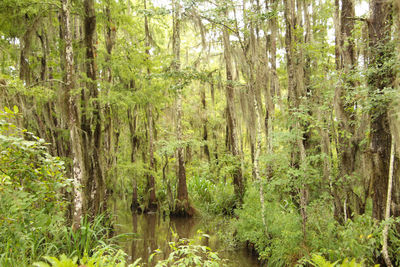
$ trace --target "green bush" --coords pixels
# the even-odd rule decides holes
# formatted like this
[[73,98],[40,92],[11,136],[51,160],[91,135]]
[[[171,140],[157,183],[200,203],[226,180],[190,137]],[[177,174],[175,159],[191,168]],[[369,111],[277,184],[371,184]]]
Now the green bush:
[[[93,221],[89,221],[86,217],[82,218],[81,225],[79,229],[75,230],[71,227],[63,227],[63,236],[61,237],[61,241],[59,245],[63,250],[62,252],[70,256],[70,257],[75,256],[82,258],[86,254],[92,255],[94,251],[100,244],[104,246],[110,241],[111,231],[112,231],[111,227],[106,226],[111,224],[108,220],[106,215],[102,214],[95,217]],[[111,246],[108,247],[112,248]]]
[[126,260],[126,254],[121,250],[117,250],[107,246],[105,247],[100,247],[96,248],[94,254],[91,256],[85,255],[80,259],[76,256],[71,258],[63,254],[59,258],[47,256],[43,257],[45,261],[37,262],[32,265],[38,267],[76,267],[80,266],[93,267],[126,267],[124,266],[132,267],[137,266],[139,260],[132,264],[127,265]]
[[25,130],[20,129],[10,122],[17,116],[18,110],[15,106],[13,111],[6,108],[4,113],[0,113],[0,244],[0,266],[26,266],[39,259],[44,255],[56,255],[65,254],[82,258],[85,253],[91,255],[95,253],[94,249],[100,245],[108,243],[110,228],[104,225],[111,225],[103,214],[90,221],[83,219],[81,223],[82,227],[76,231],[72,230],[65,218],[68,202],[65,198],[66,194],[71,191],[71,180],[66,178],[63,163],[59,158],[53,157],[47,152],[46,143]]
[[[226,266],[225,261],[220,258],[217,253],[213,252],[209,247],[195,244],[195,240],[181,239],[177,242],[170,242],[169,245],[172,251],[165,260],[161,260],[156,263],[156,267],[178,266],[199,267],[219,267]],[[155,255],[162,252],[158,250],[150,256],[149,263]],[[203,236],[200,235],[199,234],[199,242]]]
[[248,188],[242,209],[237,210],[238,219],[236,223],[237,237],[239,241],[243,242],[247,241],[251,243],[259,254],[261,259],[267,260],[271,266],[285,266],[294,264],[303,256],[302,252],[304,249],[301,245],[302,240],[301,223],[301,218],[293,205],[287,201],[280,203],[276,201],[265,201],[265,214],[268,233],[265,232],[261,216],[261,205],[259,199],[259,190],[254,186]]
[[62,161],[48,154],[44,140],[38,138],[26,131],[18,128],[13,124],[8,122],[16,116],[18,110],[15,106],[14,112],[6,108],[4,113],[0,113],[0,220],[0,266],[12,266],[19,262],[26,263],[31,259],[36,259],[44,254],[56,252],[59,248],[51,242],[59,235],[59,230],[65,223],[63,216],[66,210],[67,203],[60,190],[68,191],[70,187],[70,181],[64,177],[64,166]]
[[[266,231],[261,216],[261,207],[258,188],[254,186],[249,188],[244,199],[244,203],[241,209],[235,210],[238,218],[234,223],[238,241],[251,243],[262,259],[267,261],[270,266],[289,266],[300,264],[305,260],[310,260],[310,254],[319,253],[325,257],[327,261],[338,262],[345,258],[353,260],[348,263],[361,262],[369,266],[374,264],[381,253],[381,235],[384,222],[378,223],[369,215],[356,216],[352,219],[348,219],[343,226],[334,220],[332,209],[327,209],[328,196],[321,196],[309,203],[307,210],[308,217],[307,224],[307,239],[304,245],[301,224],[301,217],[297,206],[288,199],[274,199],[273,194],[266,196],[265,203]],[[399,262],[398,252],[392,248],[399,248],[400,239],[395,226],[395,220],[390,220],[391,226],[389,233],[389,241],[391,245],[390,256],[397,266]],[[341,266],[354,266],[343,264]],[[264,191],[268,193],[268,188]]]
[[232,214],[237,202],[236,198],[234,194],[234,186],[230,183],[226,183],[222,181],[213,182],[213,181],[202,176],[194,176],[189,182],[188,188],[190,193],[191,198],[195,201],[196,207],[200,208],[203,212],[211,214],[221,214],[230,215]]
[[[348,258],[344,259],[340,264],[338,259],[337,261],[332,263],[324,258],[323,256],[317,254],[313,254],[311,260],[307,262],[316,267],[361,267],[365,266],[364,262],[362,260],[359,264],[355,259],[349,260]],[[377,267],[380,265],[375,265],[375,267]]]

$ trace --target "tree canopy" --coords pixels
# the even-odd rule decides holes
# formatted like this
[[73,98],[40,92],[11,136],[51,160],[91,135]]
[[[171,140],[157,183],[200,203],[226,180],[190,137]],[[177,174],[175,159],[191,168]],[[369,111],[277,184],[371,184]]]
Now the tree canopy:
[[[260,258],[272,266],[285,266],[323,261],[316,253],[333,262],[347,258],[369,265],[375,263],[398,266],[400,258],[397,254],[400,207],[399,156],[400,150],[399,113],[399,2],[390,0],[233,0],[213,1],[173,0],[169,1],[135,0],[3,0],[0,4],[0,105],[4,111],[0,116],[0,203],[0,231],[7,240],[11,234],[5,227],[18,227],[22,237],[31,236],[21,228],[28,226],[50,229],[52,224],[72,225],[71,232],[80,231],[85,218],[92,222],[102,214],[112,214],[113,203],[121,202],[133,212],[158,213],[175,217],[215,215],[228,217],[233,241],[252,243]],[[0,253],[9,253],[10,245],[0,245]],[[33,251],[25,251],[26,261]],[[25,219],[18,217],[22,209]]]

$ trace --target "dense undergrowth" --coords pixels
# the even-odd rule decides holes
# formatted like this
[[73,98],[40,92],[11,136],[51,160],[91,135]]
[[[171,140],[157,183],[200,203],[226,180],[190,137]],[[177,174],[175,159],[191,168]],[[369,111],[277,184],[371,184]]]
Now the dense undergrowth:
[[67,213],[69,202],[67,198],[72,188],[72,181],[65,176],[64,163],[59,158],[53,157],[47,152],[45,141],[9,122],[18,119],[18,109],[11,110],[6,108],[0,116],[0,143],[1,147],[0,160],[0,266],[29,266],[34,262],[39,260],[46,255],[59,255],[63,254],[73,257],[81,258],[85,255],[92,255],[104,250],[113,250],[110,234],[111,230],[109,216],[101,215],[89,220],[83,218],[81,227],[77,230],[73,230],[68,219]]
[[[289,187],[282,178],[279,183],[272,181],[263,184],[265,195],[265,217],[266,225],[263,224],[259,194],[259,187],[258,183],[248,184],[242,206],[238,204],[233,194],[233,186],[228,182],[209,179],[206,172],[201,175],[193,177],[189,184],[189,189],[193,200],[203,217],[219,218],[220,239],[224,242],[227,249],[234,249],[238,246],[247,245],[258,254],[260,260],[269,266],[305,266],[311,264],[318,266],[371,266],[381,261],[382,237],[382,230],[385,223],[390,223],[389,240],[392,248],[389,252],[396,266],[400,265],[400,257],[398,252],[400,236],[396,229],[394,220],[380,223],[372,219],[370,204],[367,205],[367,212],[363,215],[352,216],[343,224],[338,223],[334,218],[331,196],[327,193],[312,197],[307,209],[308,215],[305,241],[303,238],[302,221],[297,200],[287,193],[285,197],[278,193],[287,190],[281,187]],[[324,261],[318,261],[318,254]]]
[[[68,217],[69,194],[72,190],[73,185],[71,180],[67,178],[63,161],[58,158],[52,156],[48,153],[45,141],[9,122],[18,120],[18,109],[11,110],[6,107],[5,112],[0,113],[0,143],[1,147],[0,164],[0,266],[12,266],[65,267],[86,266],[91,267],[134,266],[142,266],[147,261],[151,261],[154,255],[161,252],[156,250],[150,259],[137,259],[134,263],[128,264],[126,253],[119,249],[117,239],[121,236],[113,236],[112,216],[105,214],[99,215],[91,219],[83,217],[79,228],[74,230]],[[164,260],[156,262],[156,266],[199,266],[223,266],[223,261],[207,247],[198,245],[189,239],[170,243],[172,250],[171,254]]]
[[[27,266],[35,263],[35,266],[77,266],[82,263],[88,266],[127,266],[126,255],[113,244],[109,216],[101,215],[91,220],[83,219],[81,228],[75,231],[69,225],[67,213],[69,203],[67,197],[72,187],[71,179],[66,178],[63,162],[47,153],[44,141],[6,121],[14,120],[18,110],[7,110],[0,117],[0,141],[2,149],[0,156],[0,266]],[[308,206],[307,234],[304,241],[298,203],[288,193],[285,198],[275,192],[282,191],[283,182],[279,184],[272,182],[263,184],[266,195],[264,212],[266,225],[262,222],[258,183],[249,184],[242,205],[235,199],[233,187],[230,182],[223,179],[212,179],[212,172],[204,171],[192,176],[189,183],[189,188],[191,199],[203,216],[215,216],[219,214],[221,219],[220,228],[224,232],[220,236],[227,248],[233,248],[239,244],[248,243],[256,250],[260,259],[270,266],[306,265],[311,264],[317,266],[357,266],[356,261],[370,267],[380,259],[382,226],[387,222],[394,226],[394,221],[385,222],[378,224],[367,213],[347,220],[343,225],[333,219],[332,209],[329,209],[330,195],[315,196]],[[159,262],[157,266],[221,266],[225,263],[206,247],[196,245],[189,240],[171,244],[173,251],[167,259]],[[395,227],[390,227],[389,241],[393,249],[400,247],[400,239]],[[391,249],[390,255],[396,265],[400,264],[400,255],[397,250]],[[141,264],[139,260],[130,266],[136,266]]]

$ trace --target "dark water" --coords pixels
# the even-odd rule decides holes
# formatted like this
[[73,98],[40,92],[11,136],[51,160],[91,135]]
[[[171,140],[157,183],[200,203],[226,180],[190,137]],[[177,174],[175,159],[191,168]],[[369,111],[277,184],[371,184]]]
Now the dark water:
[[[199,244],[210,247],[214,251],[216,251],[221,258],[227,259],[227,265],[235,267],[260,266],[256,256],[249,254],[246,248],[242,248],[233,250],[226,250],[216,234],[216,225],[197,218],[164,218],[156,213],[154,214],[139,215],[130,213],[119,216],[119,222],[118,233],[137,233],[132,239],[123,243],[125,251],[130,257],[130,261],[133,262],[140,257],[145,264],[155,249],[160,249],[163,253],[158,254],[155,259],[165,258],[171,251],[168,243],[172,241],[177,241],[178,237],[181,238],[196,239]],[[199,235],[199,230],[210,237],[198,240]]]

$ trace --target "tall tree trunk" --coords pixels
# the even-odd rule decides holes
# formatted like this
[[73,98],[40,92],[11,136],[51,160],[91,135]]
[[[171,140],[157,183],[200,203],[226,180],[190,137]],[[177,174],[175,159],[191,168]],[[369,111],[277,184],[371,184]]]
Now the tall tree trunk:
[[[114,127],[119,124],[116,124],[113,118],[113,113],[118,113],[117,108],[110,105],[110,103],[106,103],[104,107],[104,141],[103,139],[105,153],[104,154],[104,166],[103,168],[104,180],[114,180],[117,176],[117,167],[116,169],[117,160],[119,127]],[[112,19],[111,10],[111,0],[107,0],[105,10],[106,19],[105,32],[105,45],[107,53],[105,57],[106,66],[105,73],[105,82],[106,86],[105,91],[105,95],[108,96],[113,82],[113,75],[111,66],[112,64],[111,60],[113,47],[114,47],[117,29]],[[105,196],[104,205],[106,205],[110,192],[106,189],[107,192]]]
[[[27,87],[29,87],[31,83],[31,72],[28,60],[28,58],[31,48],[31,37],[34,24],[33,26],[28,27],[21,39],[20,61],[19,78],[23,81],[24,81]],[[29,24],[28,20],[25,23]]]
[[[228,30],[225,28],[223,28],[223,37],[224,53],[226,72],[226,88],[227,110],[227,125],[228,129],[231,152],[238,162],[242,161],[241,160],[239,149],[239,141],[237,136],[235,106],[234,100],[235,96],[233,83],[232,68],[232,60],[230,39]],[[244,191],[243,174],[242,176],[241,164],[237,164],[234,171],[233,176],[234,191],[237,198],[241,203],[243,201]]]
[[[276,63],[277,46],[278,22],[278,15],[274,15],[270,20],[270,29],[271,33],[270,38],[270,53],[271,73],[271,77],[270,81],[271,83],[271,87],[270,91],[272,96],[276,96],[278,98],[278,102],[280,106],[282,106],[281,95],[280,91],[279,78],[277,72],[277,61]],[[272,10],[270,11],[276,11],[278,10],[279,0],[269,0],[271,1],[271,5],[270,6]]]
[[[336,0],[335,5],[336,9],[335,14],[335,28],[336,32],[335,37],[336,46],[335,44],[336,67],[341,76],[341,84],[335,88],[335,109],[339,128],[346,133],[338,135],[339,172],[337,181],[341,180],[348,181],[355,171],[355,167],[356,155],[358,147],[358,142],[355,135],[355,112],[353,108],[355,104],[353,100],[347,100],[355,85],[351,78],[351,72],[356,67],[355,50],[355,45],[352,36],[354,28],[354,0],[342,0],[340,14],[339,16],[339,0]],[[350,210],[346,210],[340,199],[335,199],[335,217],[339,222],[343,222],[345,218],[344,214],[351,213]],[[352,189],[345,185],[344,192],[344,199],[348,199]],[[339,186],[335,182],[333,186],[337,196]]]
[[152,111],[153,107],[150,103],[148,106],[148,120],[149,142],[149,166],[150,172],[147,176],[147,184],[146,188],[148,192],[149,196],[148,210],[153,211],[157,210],[157,201],[155,191],[155,181],[154,174],[155,170],[154,149],[154,139],[153,120],[153,116]]
[[390,44],[392,20],[392,0],[372,0],[371,5],[371,9],[372,13],[368,24],[369,28],[370,66],[371,70],[367,80],[370,87],[370,98],[372,106],[370,113],[371,119],[370,130],[370,147],[372,167],[372,185],[373,191],[372,195],[373,205],[373,217],[378,220],[383,220],[385,215],[385,207],[387,196],[389,164],[391,145],[391,135],[389,126],[388,109],[388,103],[378,97],[384,94],[384,89],[392,86],[395,78],[393,67],[388,65],[394,59],[395,55],[394,46]]
[[[262,134],[261,111],[256,97],[255,88],[254,90],[254,84],[249,86],[252,91],[253,102],[255,113],[256,120],[255,131],[255,149],[253,165],[253,172],[256,180],[259,184],[259,197],[261,205],[261,215],[264,228],[266,234],[268,234],[268,230],[266,222],[265,213],[265,206],[263,184],[260,174],[259,163],[259,159],[261,151]],[[250,73],[251,77],[253,75]]]
[[[386,201],[385,216],[384,220],[388,221],[390,217],[390,212],[391,208],[392,196],[391,198],[392,192],[393,176],[394,170],[395,148],[395,141],[393,137],[392,138],[391,148],[390,161],[389,169],[388,186],[387,197]],[[393,266],[390,259],[388,251],[388,237],[389,225],[387,222],[384,226],[384,227],[382,235],[383,241],[382,252],[385,262],[388,267],[392,267]]]
[[200,95],[201,93],[202,110],[202,114],[203,132],[203,138],[204,146],[203,144],[204,153],[206,156],[209,162],[210,162],[211,158],[210,157],[210,153],[208,143],[207,119],[207,113],[206,96],[206,92],[204,84],[201,84],[201,90]]
[[[279,80],[277,73],[276,51],[277,49],[277,35],[278,27],[277,14],[270,19],[268,27],[271,32],[270,36],[266,36],[266,50],[265,48],[266,59],[270,61],[271,68],[268,68],[268,63],[265,68],[266,76],[269,75],[269,79],[265,79],[268,84],[265,85],[266,90],[265,93],[265,100],[266,110],[264,122],[265,126],[266,139],[267,147],[267,153],[271,155],[273,152],[273,142],[272,138],[273,130],[273,119],[275,111],[275,105],[273,101],[273,97],[276,97],[280,106],[282,107],[280,91]],[[266,10],[277,11],[279,2],[276,0],[271,0],[271,5],[268,4],[269,1],[265,1],[265,6]],[[267,176],[270,177],[272,172],[271,166],[267,166]]]
[[73,229],[79,229],[83,212],[84,195],[82,194],[81,187],[86,174],[82,148],[82,140],[79,127],[79,116],[78,107],[76,103],[77,99],[71,92],[75,89],[74,72],[74,60],[71,29],[70,4],[69,0],[61,0],[61,26],[63,39],[65,43],[63,63],[65,70],[64,74],[63,95],[63,103],[69,103],[65,105],[64,116],[70,130],[70,140],[72,149],[73,167],[74,192],[73,223]]
[[[129,107],[127,111],[128,124],[129,126],[130,138],[129,138],[131,146],[130,161],[132,164],[136,162],[136,153],[137,149],[139,146],[139,139],[136,132],[137,124],[137,106],[135,106],[133,110],[133,111]],[[138,201],[137,184],[137,176],[136,178],[134,171],[132,174],[132,197],[131,208],[132,212],[141,211],[140,206]],[[134,83],[131,83],[131,87],[133,87],[132,84]]]
[[[93,202],[93,213],[94,215],[105,210],[104,209],[103,202],[105,198],[106,192],[105,184],[101,164],[101,153],[102,147],[101,140],[102,140],[100,112],[99,93],[97,86],[97,76],[96,53],[96,49],[95,45],[96,41],[96,16],[94,6],[94,0],[84,0],[84,7],[85,12],[84,21],[84,40],[86,51],[86,60],[85,64],[87,77],[89,80],[86,84],[89,96],[87,105],[90,107],[91,113],[89,110],[85,110],[87,116],[90,116],[88,126],[86,129],[86,133],[88,136],[88,148],[87,152],[89,157],[88,163],[89,170],[88,185],[87,189],[90,190],[92,182],[95,192]],[[86,192],[91,194],[93,192]]]
[[[259,198],[261,206],[261,215],[265,234],[268,234],[268,230],[266,222],[265,214],[264,185],[260,174],[259,159],[262,147],[262,113],[261,102],[258,97],[261,93],[262,86],[266,87],[267,102],[266,105],[268,109],[272,103],[272,99],[270,96],[270,87],[268,83],[269,70],[268,65],[264,66],[259,62],[261,58],[267,59],[268,55],[267,50],[263,50],[266,52],[262,57],[259,53],[260,49],[260,43],[257,38],[258,34],[257,30],[259,25],[255,23],[251,20],[249,24],[250,33],[250,37],[248,41],[249,47],[250,49],[243,51],[247,62],[249,90],[250,99],[249,104],[252,108],[250,112],[254,118],[254,126],[249,127],[249,131],[253,131],[254,143],[252,150],[254,150],[254,154],[252,162],[253,164],[253,175],[259,186]],[[259,5],[255,8],[259,11]],[[264,83],[260,82],[265,79]]]
[[[177,139],[179,144],[177,149],[178,161],[178,177],[177,198],[178,202],[176,204],[174,214],[184,216],[192,216],[192,209],[189,202],[186,179],[185,163],[184,158],[184,149],[182,145],[182,88],[183,84],[177,84],[176,111],[176,131]],[[181,43],[180,34],[181,15],[180,10],[180,0],[172,0],[173,10],[173,38],[172,42],[173,52],[174,57],[173,68],[176,72],[180,71],[180,41]]]
[[[153,118],[153,106],[150,102],[147,107],[148,111],[148,118],[149,144],[149,166],[150,172],[147,176],[147,184],[146,188],[149,195],[148,204],[148,208],[151,212],[157,210],[157,201],[155,191],[156,190],[155,185],[155,181],[154,174],[155,170],[154,155],[154,141]],[[145,52],[147,57],[147,61],[151,60],[150,59],[150,35],[148,19],[147,14],[145,17],[145,26],[144,24],[145,31],[146,45]],[[146,66],[147,70],[147,74],[150,75],[150,68],[149,66],[150,62],[147,62]],[[144,0],[144,9],[147,9],[147,5],[146,0]]]
[[307,209],[308,195],[308,189],[305,182],[306,178],[306,152],[305,145],[307,142],[308,137],[307,130],[304,129],[306,122],[292,113],[294,111],[301,112],[299,109],[306,94],[305,90],[304,73],[304,61],[302,48],[302,44],[304,41],[302,38],[303,34],[299,35],[297,32],[302,25],[302,7],[301,2],[293,0],[285,0],[284,3],[285,6],[284,11],[286,26],[286,32],[285,36],[288,80],[288,101],[290,113],[294,120],[291,124],[292,129],[298,132],[296,139],[294,142],[291,163],[294,168],[302,169],[303,174],[298,176],[300,180],[300,187],[296,189],[299,193],[299,200],[300,212],[302,219],[303,243],[305,246],[306,240]]

